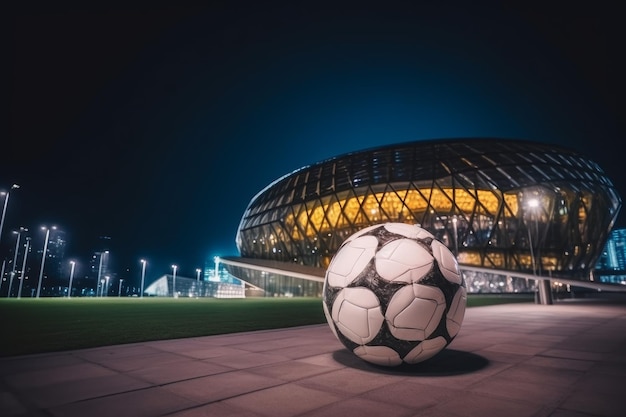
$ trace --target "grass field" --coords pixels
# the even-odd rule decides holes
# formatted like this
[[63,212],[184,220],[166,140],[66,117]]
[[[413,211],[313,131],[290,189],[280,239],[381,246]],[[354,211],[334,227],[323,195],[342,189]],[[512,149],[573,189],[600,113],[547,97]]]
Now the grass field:
[[[0,299],[0,321],[2,328],[0,339],[0,356],[10,356],[85,348],[145,341],[202,336],[326,323],[320,298],[248,298],[244,299],[186,298],[128,298],[108,297],[103,298],[4,298]],[[514,302],[533,302],[533,296],[479,295],[469,294],[468,307]]]

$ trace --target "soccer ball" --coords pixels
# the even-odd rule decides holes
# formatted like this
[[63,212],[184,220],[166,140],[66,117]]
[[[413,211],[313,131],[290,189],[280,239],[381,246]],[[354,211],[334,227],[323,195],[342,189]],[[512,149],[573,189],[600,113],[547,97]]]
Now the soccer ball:
[[339,341],[348,349],[367,362],[385,366],[397,366],[403,363],[413,364],[424,361],[434,356],[450,344],[460,330],[466,307],[466,288],[455,257],[448,248],[429,232],[419,226],[401,223],[386,223],[366,227],[346,239],[332,259],[326,272],[323,291],[323,310],[331,330]]

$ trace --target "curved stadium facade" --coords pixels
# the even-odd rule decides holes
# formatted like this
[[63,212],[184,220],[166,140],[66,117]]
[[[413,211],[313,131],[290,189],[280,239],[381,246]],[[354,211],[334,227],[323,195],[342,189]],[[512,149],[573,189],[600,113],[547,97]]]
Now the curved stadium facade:
[[302,267],[319,280],[298,279],[296,273],[288,277],[247,268],[236,262],[224,263],[230,273],[273,295],[321,295],[324,271],[344,239],[362,228],[376,223],[399,222],[418,224],[430,231],[456,254],[460,264],[473,267],[588,281],[623,203],[611,181],[596,163],[575,151],[557,146],[523,140],[470,138],[417,141],[358,151],[328,159],[297,170],[277,180],[258,193],[250,202],[244,213],[237,231],[236,242],[242,260],[250,264],[287,265],[295,271]]

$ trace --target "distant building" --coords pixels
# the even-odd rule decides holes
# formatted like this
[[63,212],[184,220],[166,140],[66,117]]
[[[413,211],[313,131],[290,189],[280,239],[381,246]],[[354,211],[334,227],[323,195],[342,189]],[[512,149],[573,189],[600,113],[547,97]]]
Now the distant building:
[[626,229],[617,229],[612,231],[597,264],[595,273],[596,277],[600,282],[618,284],[626,284]]
[[[454,252],[461,265],[527,274],[547,275],[587,282],[593,279],[593,273],[623,202],[612,182],[595,162],[576,152],[562,147],[529,141],[486,138],[462,138],[403,143],[349,153],[303,167],[276,180],[253,197],[243,215],[235,238],[241,257],[227,257],[222,261],[231,274],[265,290],[265,296],[290,294],[320,296],[323,283],[323,272],[345,238],[365,227],[376,223],[399,222],[418,224],[431,232]],[[309,267],[314,272],[299,275],[296,267]],[[268,269],[258,266],[265,262]]]
[[225,298],[245,298],[245,283],[239,280],[232,280],[228,282],[220,281],[207,281],[178,276],[174,280],[174,276],[168,274],[159,278],[149,285],[145,290],[145,295],[149,296],[164,297],[176,297],[195,298],[202,297]]

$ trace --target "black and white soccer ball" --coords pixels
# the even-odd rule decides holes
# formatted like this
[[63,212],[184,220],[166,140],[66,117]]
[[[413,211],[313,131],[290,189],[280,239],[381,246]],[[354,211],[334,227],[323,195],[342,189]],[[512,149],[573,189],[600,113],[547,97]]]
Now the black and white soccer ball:
[[466,288],[455,257],[451,251],[428,231],[416,225],[400,223],[386,223],[367,227],[348,237],[342,244],[330,263],[325,275],[323,294],[323,310],[332,332],[345,347],[367,362],[385,366],[397,366],[403,363],[413,364],[424,361],[434,356],[450,344],[460,330],[466,307]]

